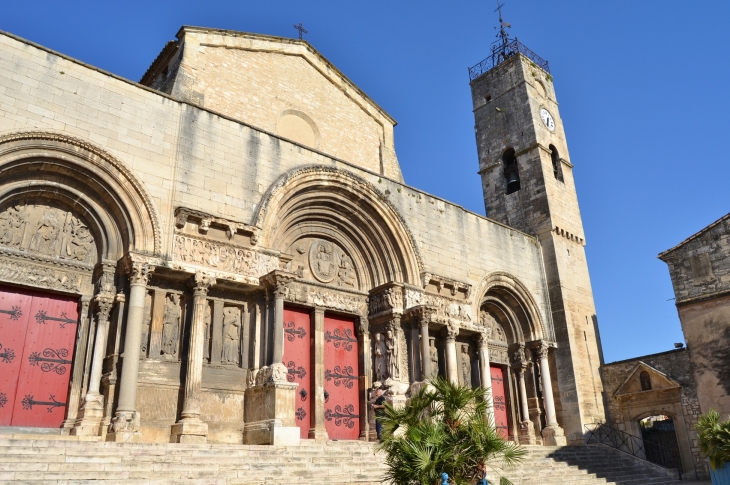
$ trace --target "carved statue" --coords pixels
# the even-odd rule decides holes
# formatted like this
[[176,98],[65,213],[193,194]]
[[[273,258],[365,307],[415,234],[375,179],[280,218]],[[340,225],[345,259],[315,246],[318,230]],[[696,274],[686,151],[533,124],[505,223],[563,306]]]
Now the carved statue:
[[84,261],[87,255],[90,251],[93,243],[93,237],[88,228],[79,221],[76,217],[72,217],[71,222],[71,239],[66,246],[66,254],[72,259],[80,261]]
[[20,210],[17,206],[8,208],[5,212],[0,213],[0,243],[12,247],[17,247],[21,245],[23,237],[25,225],[27,221],[27,209]]
[[54,209],[50,209],[45,212],[38,225],[36,232],[31,241],[31,249],[43,254],[53,256],[57,255],[57,244],[62,224],[58,217],[58,212]]
[[164,311],[162,345],[162,354],[168,356],[176,356],[177,354],[179,335],[181,314],[180,301],[180,296],[176,294],[170,294],[165,304]]
[[471,387],[472,383],[471,368],[471,361],[469,353],[469,344],[461,344],[461,358],[463,382],[465,386]]
[[389,377],[395,380],[399,379],[400,375],[399,352],[397,333],[392,330],[388,330],[386,333],[387,368]]
[[315,277],[319,280],[326,283],[332,281],[336,275],[335,264],[333,260],[333,248],[327,241],[315,241],[310,252],[310,266]]
[[238,364],[239,360],[239,355],[240,327],[241,325],[239,309],[234,307],[224,308],[223,324],[224,334],[223,353],[222,358],[223,363],[232,364]]
[[382,334],[376,333],[374,337],[375,371],[376,381],[383,382],[387,379],[386,358],[386,350],[385,343],[382,338]]
[[340,286],[345,286],[354,287],[356,281],[353,261],[349,256],[343,253],[341,259],[340,264],[340,268],[338,274]]
[[205,340],[204,349],[204,359],[210,362],[211,339],[211,335],[212,313],[210,304],[206,302],[204,322],[204,336]]
[[431,374],[432,375],[428,376],[432,378],[438,375],[439,366],[438,355],[438,351],[435,344],[435,338],[430,336],[430,344],[429,349],[431,364]]

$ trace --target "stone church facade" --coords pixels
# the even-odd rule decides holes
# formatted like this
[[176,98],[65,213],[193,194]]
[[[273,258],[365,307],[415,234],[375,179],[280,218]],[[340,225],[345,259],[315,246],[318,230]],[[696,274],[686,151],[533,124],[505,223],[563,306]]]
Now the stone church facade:
[[471,77],[479,159],[488,219],[404,184],[394,146],[394,120],[305,41],[184,26],[136,84],[8,34],[0,34],[0,370],[0,427],[42,427],[118,441],[291,444],[303,439],[372,439],[367,403],[371,389],[380,385],[397,405],[428,378],[439,374],[461,384],[492,388],[488,399],[501,434],[524,443],[558,444],[582,441],[584,425],[605,420],[598,369],[602,359],[584,247],[585,243],[567,147],[547,64],[537,66],[534,54],[521,49]]

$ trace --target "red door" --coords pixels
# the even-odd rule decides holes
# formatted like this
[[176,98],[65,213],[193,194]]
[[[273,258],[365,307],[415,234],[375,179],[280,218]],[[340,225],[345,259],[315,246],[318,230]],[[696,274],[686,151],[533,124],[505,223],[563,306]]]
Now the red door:
[[0,426],[61,427],[65,414],[78,317],[77,299],[3,287],[0,290]]
[[311,393],[311,374],[310,370],[312,338],[310,314],[306,311],[284,308],[284,332],[285,336],[284,349],[284,364],[288,367],[287,382],[298,383],[295,415],[297,424],[300,428],[300,436],[303,440],[308,438],[310,427],[310,410],[312,398]]
[[354,321],[337,317],[325,316],[324,324],[325,336],[325,415],[325,427],[328,433],[329,439],[346,440],[357,440],[359,436],[359,413],[358,344],[355,329]]
[[497,431],[503,439],[508,439],[508,429],[507,406],[505,394],[504,378],[503,369],[500,367],[491,365],[490,368],[492,387],[491,389],[494,406],[494,418]]

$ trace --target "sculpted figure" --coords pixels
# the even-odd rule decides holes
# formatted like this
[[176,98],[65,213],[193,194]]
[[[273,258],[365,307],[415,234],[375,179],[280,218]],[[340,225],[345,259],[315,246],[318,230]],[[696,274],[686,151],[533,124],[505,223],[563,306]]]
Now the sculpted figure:
[[11,207],[1,214],[0,215],[0,243],[8,246],[15,247],[20,246],[22,242],[25,224],[27,220],[25,207],[22,211],[17,207]]
[[469,354],[469,344],[462,344],[461,349],[461,354],[462,372],[463,382],[465,386],[471,387],[472,383],[471,370],[471,362]]
[[333,275],[333,266],[331,250],[326,243],[320,241],[317,245],[315,265],[316,274],[320,279],[329,280]]
[[232,364],[238,364],[239,360],[238,355],[239,348],[240,330],[241,323],[240,320],[240,313],[238,309],[233,307],[226,307],[224,311],[223,325],[224,333],[223,352],[222,359],[223,363]]
[[77,218],[73,217],[71,221],[71,239],[66,247],[66,254],[72,259],[80,261],[84,261],[88,253],[91,251],[93,243],[93,236],[86,226],[81,223]]
[[210,362],[211,336],[212,313],[210,304],[206,303],[204,323],[204,336],[205,340],[204,349],[204,359]]
[[340,279],[340,285],[355,287],[355,274],[353,262],[351,258],[347,254],[342,254],[338,275]]
[[56,247],[62,224],[58,217],[57,210],[50,209],[45,212],[40,221],[37,230],[31,242],[31,248],[43,254],[50,255],[56,255]]
[[389,377],[396,380],[400,377],[399,364],[399,352],[397,336],[393,330],[388,330],[386,334],[386,340],[387,362]]
[[383,382],[387,379],[386,356],[386,348],[385,343],[382,338],[382,334],[376,333],[374,337],[375,369],[376,381]]
[[438,351],[435,345],[435,338],[431,336],[429,349],[431,364],[431,375],[427,377],[437,377],[439,368],[438,365],[439,364],[438,359]]
[[164,308],[163,330],[162,341],[162,354],[168,356],[176,356],[178,347],[181,312],[180,303],[180,296],[176,294],[169,295]]

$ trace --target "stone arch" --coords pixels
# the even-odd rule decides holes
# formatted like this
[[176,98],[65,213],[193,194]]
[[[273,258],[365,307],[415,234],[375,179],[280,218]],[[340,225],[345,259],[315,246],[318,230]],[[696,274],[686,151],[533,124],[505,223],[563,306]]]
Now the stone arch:
[[286,109],[279,114],[276,125],[278,134],[285,138],[315,149],[319,148],[320,142],[320,133],[316,123],[310,116],[300,110],[292,109]]
[[476,288],[475,294],[480,296],[475,300],[475,314],[485,311],[495,318],[507,334],[508,343],[527,342],[543,339],[552,340],[551,335],[547,332],[536,302],[525,286],[514,276],[505,272],[495,272],[486,276]]
[[298,238],[308,235],[335,242],[340,245],[354,260],[361,289],[367,289],[392,281],[418,284],[422,267],[422,261],[415,240],[400,214],[384,195],[369,182],[347,171],[330,167],[312,166],[294,170],[281,177],[267,192],[252,223],[263,230],[260,244],[283,251]]
[[123,163],[111,154],[87,142],[62,134],[35,131],[9,134],[0,137],[0,207],[6,207],[18,200],[48,201],[65,209],[72,210],[85,220],[93,234],[100,259],[117,260],[130,250],[148,254],[159,255],[161,251],[161,231],[158,215],[151,198],[141,183]]

